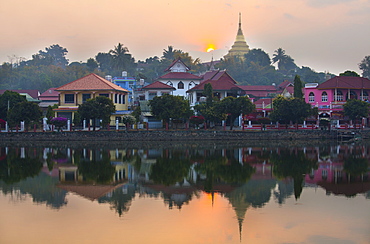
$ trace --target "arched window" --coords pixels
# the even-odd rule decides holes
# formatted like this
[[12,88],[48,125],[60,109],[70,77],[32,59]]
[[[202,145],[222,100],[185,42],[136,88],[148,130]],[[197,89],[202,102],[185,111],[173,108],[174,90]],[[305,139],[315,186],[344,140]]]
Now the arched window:
[[346,100],[353,99],[357,99],[357,95],[354,91],[350,91],[348,96],[348,94],[347,92]]
[[315,102],[315,96],[313,92],[310,92],[309,95],[309,102],[311,103]]
[[339,101],[343,101],[343,95],[342,91],[338,90],[336,94],[336,99],[334,100]]
[[178,89],[184,89],[184,84],[181,80],[178,84]]
[[326,92],[324,91],[321,96],[321,101],[323,102],[327,102],[328,100],[328,96]]
[[165,84],[172,86],[173,86],[173,83],[170,81],[169,81]]

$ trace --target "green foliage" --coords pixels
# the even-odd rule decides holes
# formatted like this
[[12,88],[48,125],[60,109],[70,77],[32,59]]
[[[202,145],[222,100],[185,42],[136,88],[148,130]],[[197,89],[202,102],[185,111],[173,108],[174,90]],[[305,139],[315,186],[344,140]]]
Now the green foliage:
[[356,120],[357,120],[364,117],[368,117],[369,113],[369,103],[367,103],[367,102],[355,99],[350,99],[343,105],[344,113],[347,116],[352,120],[356,122]]
[[190,166],[190,160],[175,154],[171,157],[161,157],[157,158],[156,163],[152,167],[150,175],[150,179],[154,181],[154,182],[158,184],[162,184],[168,186],[176,184],[178,182],[182,182],[183,180],[188,174]]
[[300,76],[296,75],[294,79],[294,96],[295,98],[304,99],[303,94],[303,90],[302,92],[303,86],[303,84],[300,78]]
[[209,83],[208,83],[204,85],[204,89],[203,93],[206,97],[206,105],[208,106],[212,106],[213,104],[213,89],[211,84]]
[[281,49],[283,48],[278,48],[273,55],[272,61],[274,62],[272,63],[278,63],[278,67],[279,71],[281,71],[285,73],[285,74],[291,70],[295,69],[297,67],[295,63],[294,64],[294,59],[290,57],[291,56],[285,54],[285,50]]
[[31,123],[39,123],[42,115],[42,112],[38,104],[31,102],[24,101],[24,102],[17,103],[8,113],[8,121],[10,126],[14,126],[18,125],[21,121],[25,121],[25,127],[28,128],[30,127]]
[[45,115],[47,119],[51,119],[51,118],[55,117],[55,113],[54,109],[58,108],[58,105],[56,104],[52,105],[54,106],[49,105],[46,112],[46,115]]
[[123,116],[122,117],[122,124],[123,122],[126,126],[126,130],[128,129],[128,125],[132,125],[136,123],[136,120],[134,116],[130,115],[125,115]]
[[288,148],[284,148],[280,150],[279,149],[279,153],[272,153],[270,160],[273,164],[273,172],[276,177],[282,179],[292,177],[294,181],[294,190],[296,199],[298,199],[302,191],[303,184],[304,180],[304,175],[308,173],[313,169],[317,169],[317,160],[307,158],[304,152],[300,150],[292,150]]
[[190,117],[193,113],[190,107],[189,102],[180,96],[175,96],[167,94],[162,95],[164,96],[157,96],[152,99],[154,100],[149,101],[149,105],[151,109],[152,114],[157,118],[166,121],[164,122],[169,122],[169,118],[176,119],[186,119]]
[[363,60],[359,63],[359,68],[362,72],[362,76],[366,78],[370,79],[370,55],[366,56],[365,56]]
[[[79,104],[78,112],[80,115],[82,119],[84,119],[88,120],[92,119],[94,124],[96,119],[101,119],[103,124],[104,125],[105,125],[109,124],[110,120],[110,116],[115,112],[115,106],[112,101],[112,100],[106,97],[102,96],[99,96],[93,99],[89,99],[84,103],[80,105]],[[95,128],[95,123],[94,125],[94,130]]]
[[20,158],[18,152],[14,148],[10,148],[6,158],[0,161],[0,181],[4,181],[5,183],[10,184],[16,183],[29,177],[33,177],[39,174],[41,170],[43,165],[41,157],[36,157],[30,158],[27,154],[25,158]]
[[15,105],[21,102],[26,102],[26,98],[18,93],[13,91],[6,91],[1,95],[0,96],[0,119],[7,120],[8,112],[8,110],[12,109]]
[[230,119],[230,130],[232,130],[233,126],[233,124],[236,118],[243,114],[247,114],[252,113],[255,109],[255,105],[251,102],[249,98],[245,96],[239,97],[237,98],[229,96],[221,100],[216,106],[216,111],[222,114],[228,114]]
[[312,109],[310,104],[306,103],[303,99],[295,98],[285,98],[280,96],[273,100],[273,110],[270,115],[271,121],[277,121],[281,123],[288,123],[291,121],[294,123],[301,123],[308,117],[312,115],[314,111]]
[[113,178],[115,171],[115,170],[114,166],[110,163],[109,154],[108,152],[104,151],[102,151],[102,153],[101,158],[96,158],[95,154],[93,158],[90,162],[90,160],[81,160],[79,164],[78,165],[78,169],[82,176],[83,175],[86,180],[86,181],[95,183],[106,184],[111,182]]
[[354,71],[352,71],[348,70],[344,72],[339,74],[339,76],[348,76],[357,77],[361,77]]
[[136,120],[136,122],[140,122],[141,118],[141,112],[142,114],[141,107],[139,106],[137,106],[131,114]]

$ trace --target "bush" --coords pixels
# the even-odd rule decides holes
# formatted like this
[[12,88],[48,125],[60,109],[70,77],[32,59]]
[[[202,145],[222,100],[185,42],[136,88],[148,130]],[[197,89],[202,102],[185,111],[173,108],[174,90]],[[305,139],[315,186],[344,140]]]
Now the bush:
[[190,123],[193,124],[198,127],[200,124],[204,123],[205,119],[203,116],[191,116],[189,120]]
[[67,123],[68,119],[63,117],[55,117],[56,118],[52,118],[50,121],[51,124],[58,128],[58,132],[59,130],[60,132],[62,127],[67,125]]

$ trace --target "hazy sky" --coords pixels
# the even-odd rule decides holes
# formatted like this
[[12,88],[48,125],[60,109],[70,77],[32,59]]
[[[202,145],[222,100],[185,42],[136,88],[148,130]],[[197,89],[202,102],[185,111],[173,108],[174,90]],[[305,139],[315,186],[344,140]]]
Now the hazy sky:
[[[195,58],[199,57],[203,61],[210,61],[213,54],[215,60],[225,55],[234,42],[238,26],[238,13],[242,12],[242,28],[247,42],[250,48],[261,48],[272,57],[275,50],[281,47],[293,58],[298,66],[308,66],[319,72],[326,71],[337,74],[346,70],[353,70],[359,73],[358,64],[365,56],[370,55],[370,0],[185,0],[98,0],[0,0],[0,21],[1,25],[0,44],[0,62],[10,61],[9,57],[15,56],[30,59],[31,55],[53,44],[58,44],[67,49],[69,62],[78,61],[86,62],[87,58],[94,57],[99,52],[107,52],[119,43],[124,44],[136,60],[144,60],[149,57],[162,55],[163,49],[170,45],[189,53]],[[217,49],[209,54],[205,51],[210,44],[214,44]]]

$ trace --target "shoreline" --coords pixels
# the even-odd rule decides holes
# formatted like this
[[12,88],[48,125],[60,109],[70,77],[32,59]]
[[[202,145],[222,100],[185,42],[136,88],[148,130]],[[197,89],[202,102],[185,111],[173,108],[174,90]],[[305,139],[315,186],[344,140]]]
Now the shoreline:
[[[302,130],[258,131],[244,131],[236,130],[232,131],[200,130],[151,130],[147,131],[139,130],[131,130],[129,131],[84,131],[62,132],[4,132],[0,133],[0,144],[54,144],[52,145],[71,143],[75,144],[96,145],[110,144],[119,145],[125,144],[130,145],[161,144],[176,143],[180,142],[184,144],[217,144],[221,143],[261,145],[270,144],[308,144],[310,145],[326,143],[336,143],[341,142],[338,134],[344,131]],[[361,137],[362,141],[370,138],[370,130],[362,130],[357,132]]]

